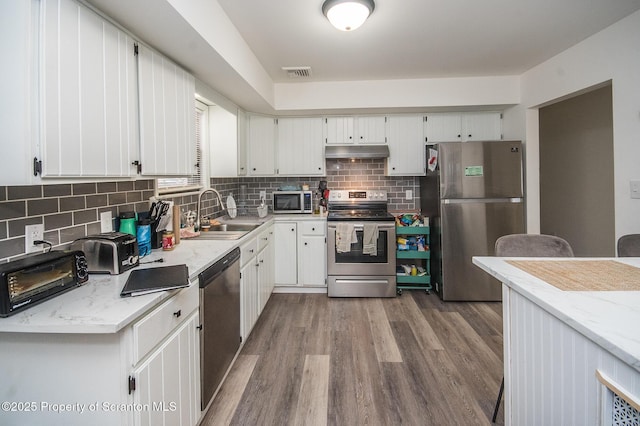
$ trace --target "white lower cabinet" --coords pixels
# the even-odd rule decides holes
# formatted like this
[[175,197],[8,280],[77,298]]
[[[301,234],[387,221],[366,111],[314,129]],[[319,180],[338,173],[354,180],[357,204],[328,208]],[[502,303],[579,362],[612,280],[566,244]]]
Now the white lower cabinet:
[[[113,333],[0,333],[0,367],[3,377],[0,393],[0,400],[21,402],[34,401],[37,410],[0,413],[0,425],[46,424],[83,425],[196,425],[200,419],[199,319],[199,285],[194,281],[191,286],[181,290],[120,331]],[[68,404],[68,410],[56,412],[54,404]]]
[[298,221],[275,222],[275,280],[276,286],[290,286],[307,287],[326,286],[326,220],[302,220]]
[[134,425],[195,425],[200,418],[200,399],[199,374],[198,336],[199,314],[196,310],[185,321],[180,327],[172,333],[160,347],[151,353],[147,359],[134,370],[133,375],[136,381],[135,390],[133,394],[133,403],[137,406],[150,408],[134,412]]
[[134,425],[149,425],[166,424],[187,426],[196,424],[200,415],[199,323],[199,287],[197,282],[186,288],[132,325],[133,345],[133,362],[134,368],[129,380],[129,389],[133,399],[133,403],[146,409],[134,411]]
[[268,300],[273,290],[274,285],[273,246],[271,242],[273,235],[273,227],[269,226],[266,230],[262,231],[257,237],[240,246],[241,254],[241,334],[243,342],[247,339],[251,331]]
[[277,221],[274,225],[274,232],[275,236],[274,240],[275,254],[275,282],[276,286],[292,286],[297,285],[297,223],[293,221],[281,222]]

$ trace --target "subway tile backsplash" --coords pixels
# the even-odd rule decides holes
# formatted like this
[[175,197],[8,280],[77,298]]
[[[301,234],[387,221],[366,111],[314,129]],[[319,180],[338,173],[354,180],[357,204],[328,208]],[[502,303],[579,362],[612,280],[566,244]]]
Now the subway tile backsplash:
[[[146,180],[65,184],[11,186],[0,186],[0,262],[24,255],[24,225],[43,223],[45,228],[44,238],[55,246],[63,246],[80,237],[100,232],[100,213],[111,210],[113,217],[124,211],[144,212],[149,210],[149,198],[154,195],[155,180]],[[411,212],[420,210],[418,177],[390,177],[384,175],[384,159],[358,159],[354,160],[326,160],[326,177],[261,177],[211,178],[211,186],[220,192],[225,203],[227,196],[232,194],[238,206],[238,214],[256,215],[260,203],[259,192],[264,189],[267,193],[267,203],[271,209],[271,193],[284,185],[298,185],[307,184],[313,190],[318,188],[320,180],[326,180],[329,189],[374,189],[386,191],[389,197],[388,209],[392,212]],[[203,197],[202,214],[214,218],[224,214],[215,196],[209,192]],[[168,198],[181,206],[181,212],[196,210],[197,195],[187,195]],[[406,190],[412,190],[413,200],[405,200]]]
[[148,199],[154,195],[154,180],[142,180],[133,182],[112,182],[15,186],[0,186],[0,262],[24,255],[24,226],[32,224],[44,224],[44,239],[56,246],[63,246],[82,236],[100,233],[100,213],[111,210],[113,218],[123,211],[148,211],[149,206]]

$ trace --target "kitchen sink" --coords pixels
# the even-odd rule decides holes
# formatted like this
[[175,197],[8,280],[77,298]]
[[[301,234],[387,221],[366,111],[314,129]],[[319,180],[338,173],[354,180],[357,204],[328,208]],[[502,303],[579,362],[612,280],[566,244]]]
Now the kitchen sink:
[[206,231],[201,231],[199,237],[189,238],[193,240],[204,239],[227,240],[235,240],[240,238],[260,226],[259,224],[221,224],[212,226]]

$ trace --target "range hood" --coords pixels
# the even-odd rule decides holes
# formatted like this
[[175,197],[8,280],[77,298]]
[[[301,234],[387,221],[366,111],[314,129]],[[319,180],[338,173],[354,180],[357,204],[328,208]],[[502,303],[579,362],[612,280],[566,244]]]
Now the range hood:
[[341,145],[337,146],[325,146],[325,159],[340,159],[363,158],[369,159],[380,158],[389,158],[389,149],[387,145]]

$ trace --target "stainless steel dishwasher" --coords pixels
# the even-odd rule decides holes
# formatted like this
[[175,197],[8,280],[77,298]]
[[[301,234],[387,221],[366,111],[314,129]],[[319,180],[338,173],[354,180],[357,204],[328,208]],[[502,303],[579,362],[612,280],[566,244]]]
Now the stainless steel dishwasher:
[[236,248],[199,275],[200,297],[200,315],[201,319],[200,340],[201,398],[201,409],[204,410],[207,406],[226,373],[238,350],[241,342],[240,327],[240,269],[239,265],[240,249]]

